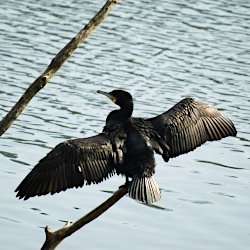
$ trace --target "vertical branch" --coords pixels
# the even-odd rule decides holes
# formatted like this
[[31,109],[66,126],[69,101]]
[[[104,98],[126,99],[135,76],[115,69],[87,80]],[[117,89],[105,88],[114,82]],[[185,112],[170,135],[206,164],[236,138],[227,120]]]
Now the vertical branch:
[[71,39],[71,40],[52,60],[50,64],[47,68],[27,89],[19,100],[8,113],[0,122],[0,136],[6,131],[17,118],[21,113],[30,101],[49,81],[57,71],[63,64],[73,53],[79,46],[90,34],[104,19],[110,12],[112,8],[119,0],[108,0],[104,5],[99,11],[85,26],[75,37]]

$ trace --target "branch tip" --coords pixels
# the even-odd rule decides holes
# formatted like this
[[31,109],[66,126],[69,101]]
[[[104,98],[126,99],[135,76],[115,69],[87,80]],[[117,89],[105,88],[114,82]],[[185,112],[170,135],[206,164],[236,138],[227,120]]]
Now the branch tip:
[[53,230],[47,225],[45,228],[46,237],[52,234],[53,232]]
[[72,225],[73,223],[73,222],[69,220],[65,223],[64,227],[68,227]]

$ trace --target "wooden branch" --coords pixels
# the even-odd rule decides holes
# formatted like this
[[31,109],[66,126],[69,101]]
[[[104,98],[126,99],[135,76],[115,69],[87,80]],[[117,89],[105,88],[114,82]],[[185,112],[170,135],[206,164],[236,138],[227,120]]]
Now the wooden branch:
[[66,223],[64,227],[59,229],[55,231],[52,231],[47,225],[45,228],[46,239],[41,249],[42,250],[52,250],[54,249],[60,244],[63,239],[69,236],[79,229],[85,225],[98,217],[107,210],[126,194],[127,194],[128,190],[128,184],[121,187],[108,199],[96,208],[90,212],[86,215],[82,217],[74,223],[68,222]]
[[104,19],[110,12],[112,8],[119,0],[108,0],[105,4],[100,10],[78,34],[58,53],[52,60],[50,64],[44,72],[32,83],[19,100],[2,120],[0,123],[0,137],[4,133],[17,118],[27,105],[30,101],[36,94],[39,91],[44,87],[57,71],[79,46],[81,42],[83,42],[90,34]]

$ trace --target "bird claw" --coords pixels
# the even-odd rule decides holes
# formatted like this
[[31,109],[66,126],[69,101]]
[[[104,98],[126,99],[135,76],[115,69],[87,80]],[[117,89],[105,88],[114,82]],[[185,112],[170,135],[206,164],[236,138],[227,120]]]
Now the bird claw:
[[119,185],[119,189],[123,188],[128,187],[131,182],[130,180],[129,182],[129,179],[126,175],[126,180],[124,184],[120,186]]

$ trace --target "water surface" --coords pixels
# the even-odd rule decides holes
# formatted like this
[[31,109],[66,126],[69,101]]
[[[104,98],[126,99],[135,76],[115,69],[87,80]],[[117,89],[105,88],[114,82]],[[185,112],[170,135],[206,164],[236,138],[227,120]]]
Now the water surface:
[[[101,96],[95,94],[97,89],[108,91],[117,88],[122,88],[131,92],[135,99],[135,116],[151,117],[165,111],[182,98],[189,96],[211,103],[231,118],[237,127],[238,133],[237,138],[226,138],[219,142],[207,143],[193,152],[171,160],[167,164],[156,155],[157,169],[156,177],[162,191],[162,199],[152,207],[145,206],[125,197],[102,216],[63,242],[58,249],[183,249],[198,250],[202,249],[241,250],[250,249],[250,176],[249,172],[250,148],[250,41],[250,4],[246,1],[173,1],[161,0],[156,2],[144,0],[140,1],[120,1],[110,15],[64,65],[46,87],[38,93],[18,119],[1,138],[0,163],[0,240],[2,249],[39,249],[44,241],[44,226],[49,225],[55,229],[63,226],[65,220],[75,220],[89,211],[110,196],[109,191],[114,191],[125,181],[120,177],[115,177],[99,185],[70,190],[56,195],[34,198],[24,202],[16,199],[13,191],[38,160],[59,142],[67,139],[94,135],[102,130],[106,116],[114,106]],[[34,79],[42,73],[56,53],[78,32],[105,2],[72,0],[68,1],[30,0],[20,1],[8,0],[1,3],[0,14],[0,78],[1,82],[0,97],[0,116],[4,116]]]

